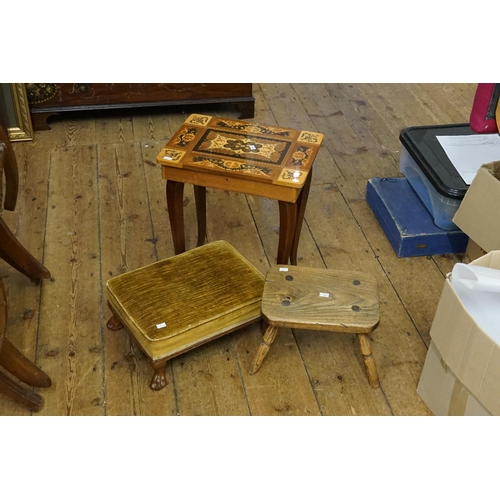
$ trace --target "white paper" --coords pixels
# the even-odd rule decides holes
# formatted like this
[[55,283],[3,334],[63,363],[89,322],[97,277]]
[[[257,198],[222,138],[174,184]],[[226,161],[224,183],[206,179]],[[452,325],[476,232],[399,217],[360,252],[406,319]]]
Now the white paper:
[[[458,263],[454,265],[452,273],[452,279],[455,283],[457,280],[461,280],[465,286],[472,290],[493,292],[500,293],[500,270],[474,265],[469,265],[462,263]],[[499,307],[500,309],[500,295],[499,297]]]
[[450,160],[466,184],[470,184],[474,178],[477,172],[482,165],[493,161],[500,160],[500,134],[479,134],[477,135],[455,136],[437,136],[437,138]]

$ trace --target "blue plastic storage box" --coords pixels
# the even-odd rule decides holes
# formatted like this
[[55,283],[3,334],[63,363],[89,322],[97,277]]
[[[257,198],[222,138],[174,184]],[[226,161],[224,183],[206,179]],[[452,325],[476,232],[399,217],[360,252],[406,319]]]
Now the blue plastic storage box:
[[424,256],[438,254],[447,254],[464,252],[468,242],[468,236],[460,230],[444,230],[435,225],[432,216],[405,178],[400,177],[396,178],[374,178],[367,181],[366,200],[398,257]]

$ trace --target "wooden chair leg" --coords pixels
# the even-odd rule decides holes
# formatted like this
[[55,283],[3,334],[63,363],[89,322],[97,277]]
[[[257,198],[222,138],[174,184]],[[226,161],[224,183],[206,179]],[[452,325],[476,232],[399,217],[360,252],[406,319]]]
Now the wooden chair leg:
[[379,379],[378,374],[374,360],[372,354],[369,338],[367,334],[357,334],[362,355],[369,383],[372,388],[376,388],[380,387]]
[[[5,337],[5,333],[7,321],[7,302],[5,288],[0,277],[0,365],[9,372],[24,382],[34,386],[48,387],[52,384],[49,377],[19,352]],[[35,411],[40,411],[43,401],[41,397],[21,385],[16,381],[11,380],[9,376],[0,371],[0,392],[20,403],[29,409]]]
[[49,279],[51,276],[50,272],[37,260],[27,250],[18,240],[5,223],[0,216],[0,257],[13,267],[39,285],[41,279]]
[[33,387],[42,387],[46,388],[51,386],[51,378],[21,353],[8,339],[4,338],[0,351],[0,366],[1,366],[14,376],[23,382]]
[[260,344],[252,365],[249,371],[249,374],[252,375],[256,373],[262,365],[263,361],[269,350],[271,345],[274,341],[278,331],[279,327],[277,326],[269,325],[263,337],[261,344]]
[[39,395],[15,382],[5,375],[4,373],[0,372],[0,393],[2,393],[31,410],[38,412],[41,408],[44,400]]
[[158,391],[162,389],[167,385],[167,381],[165,375],[165,367],[167,360],[165,359],[156,361],[150,360],[152,366],[154,371],[154,374],[149,387],[153,390]]
[[[0,124],[0,143],[3,144],[5,149],[4,154],[3,170],[5,175],[5,190],[4,207],[6,210],[13,211],[15,210],[19,188],[19,176],[17,163],[14,151],[10,142],[7,131]],[[0,166],[2,163],[0,159]]]

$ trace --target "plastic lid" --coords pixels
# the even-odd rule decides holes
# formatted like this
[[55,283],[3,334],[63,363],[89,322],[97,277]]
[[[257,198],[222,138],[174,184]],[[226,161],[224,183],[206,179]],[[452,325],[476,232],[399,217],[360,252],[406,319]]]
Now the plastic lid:
[[456,124],[454,125],[419,126],[402,129],[400,135],[400,141],[436,190],[442,195],[450,198],[459,199],[463,198],[469,186],[464,181],[448,157],[438,140],[437,136],[477,135],[468,124]]

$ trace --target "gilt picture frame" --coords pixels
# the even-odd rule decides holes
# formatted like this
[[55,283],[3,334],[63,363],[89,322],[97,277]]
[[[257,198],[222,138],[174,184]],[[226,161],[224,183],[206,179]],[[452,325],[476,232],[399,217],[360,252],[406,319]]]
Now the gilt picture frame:
[[0,117],[5,124],[9,137],[12,142],[17,141],[24,141],[33,140],[34,134],[31,119],[28,99],[25,84],[23,83],[0,83]]

